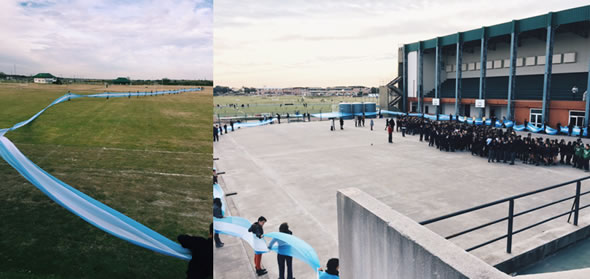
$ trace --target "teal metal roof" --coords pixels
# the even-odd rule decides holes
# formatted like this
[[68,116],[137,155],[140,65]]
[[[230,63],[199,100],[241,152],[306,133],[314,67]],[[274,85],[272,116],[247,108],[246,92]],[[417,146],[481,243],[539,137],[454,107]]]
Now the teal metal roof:
[[[511,34],[513,22],[520,33],[537,29],[545,28],[550,22],[553,26],[586,21],[590,21],[590,5],[576,8],[546,14],[499,24],[495,25],[452,34],[438,38],[440,46],[453,45],[457,43],[457,36],[460,34],[462,41],[465,42],[480,40],[484,28],[489,38]],[[422,42],[422,49],[430,49],[436,47],[437,38],[433,38]],[[406,52],[417,51],[420,47],[420,42],[412,43],[403,45]]]
[[56,78],[56,77],[49,73],[39,73],[36,75],[32,77],[34,78]]

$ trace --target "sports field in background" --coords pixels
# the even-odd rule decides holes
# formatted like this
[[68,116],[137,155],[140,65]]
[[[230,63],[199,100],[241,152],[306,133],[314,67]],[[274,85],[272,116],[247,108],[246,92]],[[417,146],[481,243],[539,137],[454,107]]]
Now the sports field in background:
[[[82,98],[56,105],[48,110],[32,123],[6,135],[28,158],[55,177],[175,241],[177,236],[185,233],[207,237],[211,220],[212,112],[212,89],[206,86],[204,91],[162,96],[102,99]],[[0,278],[184,278],[188,262],[149,251],[112,236],[94,227],[55,203],[21,176],[9,165],[0,158]],[[109,91],[167,90],[182,87],[111,86],[107,89],[99,85],[60,85],[0,84],[0,128],[7,128],[30,117],[68,91],[81,94]]]
[[[330,112],[338,110],[337,105],[342,102],[377,102],[377,98],[359,97],[312,97],[290,96],[214,96],[214,112],[215,116],[224,117],[234,117],[253,116],[265,113],[274,114],[279,113],[284,115],[288,112],[291,116],[297,112],[301,113],[309,113]],[[229,104],[236,104],[238,107],[230,107]],[[307,108],[302,104],[307,104]],[[244,103],[244,107],[240,106]]]

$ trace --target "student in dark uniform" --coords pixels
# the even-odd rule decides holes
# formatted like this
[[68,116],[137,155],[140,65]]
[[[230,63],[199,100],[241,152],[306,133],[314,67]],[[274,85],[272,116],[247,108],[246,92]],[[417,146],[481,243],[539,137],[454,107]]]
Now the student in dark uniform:
[[187,279],[202,279],[213,278],[213,250],[212,246],[213,242],[212,238],[213,232],[213,225],[211,222],[209,230],[209,239],[187,235],[179,235],[177,239],[180,244],[185,248],[190,250],[192,254],[192,259],[190,260],[187,272]]
[[571,141],[568,141],[566,146],[565,147],[566,152],[565,153],[565,164],[567,165],[571,165],[572,160],[572,156],[574,153],[574,146],[573,146]]
[[388,127],[388,141],[389,143],[393,143],[392,138],[393,128],[390,124]]
[[423,141],[424,133],[424,125],[422,124],[420,124],[419,128],[418,126],[420,136],[419,140],[422,142]]
[[[214,198],[213,203],[213,216],[216,218],[223,218],[222,205],[221,199],[219,198]],[[224,243],[220,240],[219,235],[216,231],[214,234],[214,239],[215,245],[218,249],[224,246]]]
[[219,130],[218,128],[215,124],[213,127],[213,138],[214,142],[217,141],[219,141],[219,134],[218,136]]

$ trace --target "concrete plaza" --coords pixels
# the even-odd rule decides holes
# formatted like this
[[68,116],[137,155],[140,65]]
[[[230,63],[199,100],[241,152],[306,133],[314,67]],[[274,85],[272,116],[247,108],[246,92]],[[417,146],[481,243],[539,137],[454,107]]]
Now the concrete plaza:
[[[419,135],[402,137],[400,133],[394,133],[393,144],[387,143],[384,119],[376,119],[374,131],[370,131],[368,119],[363,128],[356,128],[352,120],[345,121],[344,130],[330,131],[330,121],[281,124],[242,129],[222,135],[220,141],[214,144],[215,165],[219,171],[224,171],[222,186],[228,192],[238,192],[235,196],[227,197],[235,207],[235,214],[253,221],[262,215],[269,219],[264,228],[266,232],[277,231],[281,222],[288,222],[293,234],[307,242],[317,251],[322,265],[331,257],[338,257],[338,241],[336,199],[336,190],[352,187],[360,189],[416,221],[421,221],[499,199],[586,176],[586,172],[561,165],[548,167],[525,165],[519,162],[512,166],[501,163],[488,163],[486,159],[474,156],[467,152],[442,152],[419,140]],[[512,255],[505,253],[505,240],[474,250],[474,255],[493,265],[576,229],[573,225],[567,223],[565,216],[514,236]],[[428,228],[443,236],[507,216],[508,204],[502,204],[484,210],[432,224]],[[519,212],[539,205],[575,194],[575,184],[516,201],[515,212]],[[506,233],[506,221],[454,239],[454,243],[465,249]],[[215,278],[234,278],[222,276],[223,271],[251,263],[251,259],[236,259],[237,251],[224,248],[215,250]],[[515,219],[515,230],[570,209],[573,200],[570,200]],[[314,270],[294,258],[294,275],[298,278],[314,278]],[[278,272],[275,253],[263,255],[263,264],[269,271],[269,278],[277,278]],[[590,224],[590,209],[581,212],[580,227]],[[589,198],[583,197],[581,205],[586,205]],[[587,183],[582,183],[582,191],[588,190]],[[251,268],[243,268],[244,272],[253,273]]]

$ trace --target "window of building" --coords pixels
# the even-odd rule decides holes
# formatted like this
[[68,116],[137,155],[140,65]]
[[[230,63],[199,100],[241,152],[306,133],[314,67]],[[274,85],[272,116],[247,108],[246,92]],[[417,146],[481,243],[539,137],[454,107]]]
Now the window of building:
[[575,63],[576,61],[576,53],[574,52],[572,53],[564,53],[563,56],[563,63]]
[[561,64],[562,62],[562,54],[554,54],[553,57],[553,64]]
[[569,120],[568,125],[572,124],[572,122],[574,126],[583,126],[584,124],[584,120],[585,112],[583,111],[578,111],[570,110],[569,113]]
[[495,69],[502,68],[502,60],[494,60],[493,63],[493,68]]
[[529,123],[536,126],[537,127],[541,127],[543,126],[542,113],[542,109],[530,109],[530,119]]
[[536,63],[536,57],[534,56],[530,56],[532,57],[526,57],[525,61],[525,65],[528,66],[534,66]]

